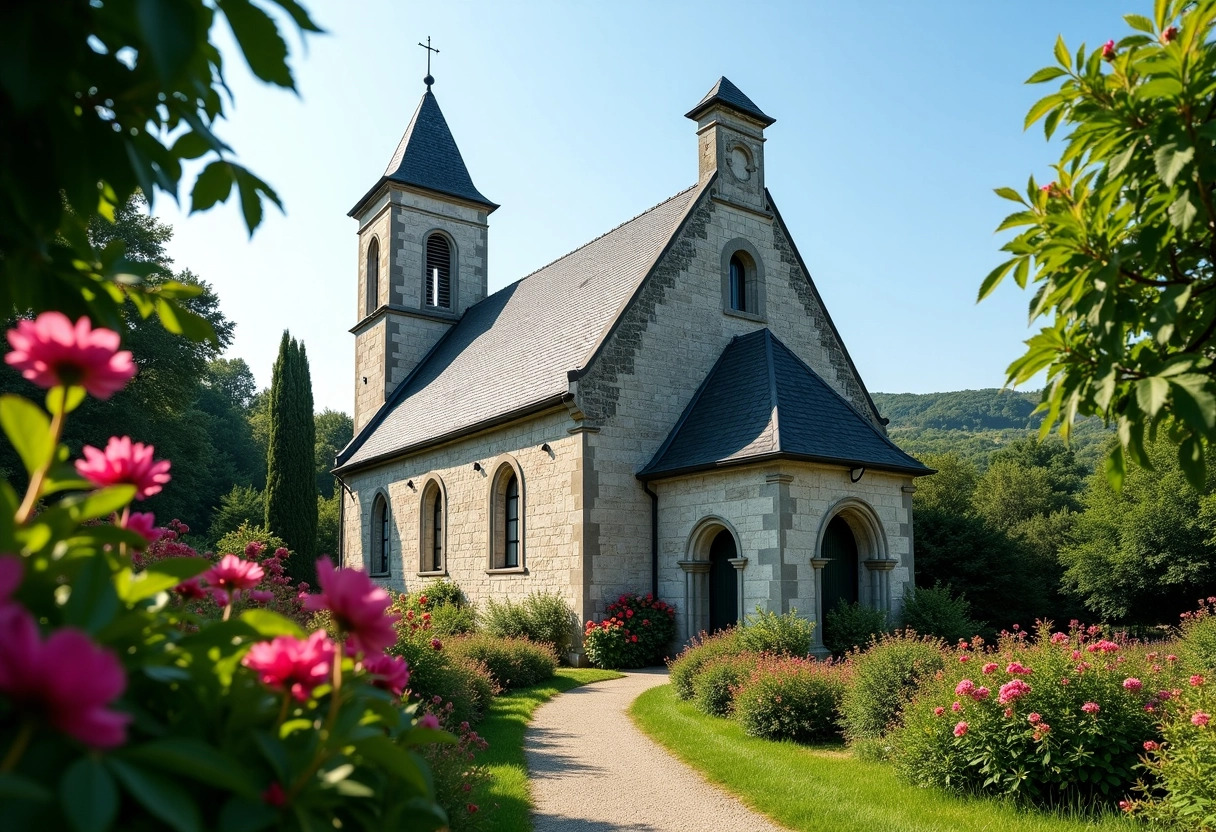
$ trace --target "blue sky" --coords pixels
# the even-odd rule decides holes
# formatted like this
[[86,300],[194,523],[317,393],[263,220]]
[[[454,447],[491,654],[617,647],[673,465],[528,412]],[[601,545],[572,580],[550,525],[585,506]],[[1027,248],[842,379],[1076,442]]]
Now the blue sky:
[[292,44],[299,96],[257,84],[231,49],[226,63],[236,105],[219,131],[246,164],[275,187],[284,203],[249,240],[233,203],[188,218],[164,197],[154,211],[176,228],[170,255],[211,283],[238,329],[231,355],[247,359],[261,385],[267,385],[281,330],[288,328],[308,346],[317,406],[352,411],[357,227],[345,213],[381,174],[424,89],[425,52],[414,44],[430,35],[441,52],[433,63],[434,90],[478,188],[502,207],[490,217],[490,290],[508,284],[695,182],[695,125],[681,116],[724,74],[778,122],[766,131],[766,182],[870,391],[919,392],[998,386],[1026,336],[1026,295],[1010,283],[978,307],[973,300],[980,280],[998,262],[1001,237],[992,233],[1009,205],[991,193],[999,185],[1023,186],[1029,174],[1050,178],[1048,166],[1059,155],[1036,128],[1022,133],[1023,113],[1045,90],[1021,82],[1050,61],[1055,35],[1094,46],[1126,32],[1119,13],[1152,9],[1147,0],[1125,6],[1096,0],[1007,0],[1003,2],[600,2],[431,2],[310,0],[307,5],[328,34]]

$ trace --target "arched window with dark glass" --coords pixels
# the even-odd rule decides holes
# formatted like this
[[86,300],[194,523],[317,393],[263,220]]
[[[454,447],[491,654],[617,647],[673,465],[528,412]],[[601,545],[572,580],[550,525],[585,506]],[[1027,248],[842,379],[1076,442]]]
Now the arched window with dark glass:
[[426,249],[425,296],[427,306],[447,309],[451,307],[451,278],[452,260],[450,243],[442,234],[434,233],[427,238]]
[[420,572],[439,573],[445,571],[445,514],[444,494],[437,480],[433,478],[424,488],[422,504],[421,529],[421,553]]
[[371,556],[369,565],[371,574],[378,575],[386,575],[390,574],[391,554],[391,513],[387,502],[382,495],[377,497],[373,507],[371,535]]
[[518,478],[512,474],[507,482],[505,497],[505,518],[506,522],[505,539],[505,566],[509,568],[518,567],[519,563],[519,507],[519,487]]
[[738,311],[749,311],[747,299],[748,292],[746,267],[738,254],[731,256],[729,263],[729,300],[731,309]]
[[524,565],[524,495],[518,470],[511,462],[504,462],[497,470],[491,482],[490,565],[492,569],[521,569]]
[[366,282],[365,315],[371,315],[379,306],[378,282],[379,258],[379,246],[377,238],[373,238],[368,246],[366,264]]

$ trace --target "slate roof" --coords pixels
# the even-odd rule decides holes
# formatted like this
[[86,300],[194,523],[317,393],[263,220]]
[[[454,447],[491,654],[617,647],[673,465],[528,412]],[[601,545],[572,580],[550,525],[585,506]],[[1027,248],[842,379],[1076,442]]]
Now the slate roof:
[[775,123],[775,119],[769,116],[762,111],[736,86],[723,75],[696,106],[686,114],[687,118],[697,120],[705,109],[713,103],[723,103],[740,112],[760,120],[766,127]]
[[682,192],[589,243],[470,307],[394,392],[374,418],[337,457],[339,470],[391,455],[518,414],[532,407],[558,403],[569,391],[568,371],[581,369],[660,256],[701,194],[713,183],[712,179]]
[[934,472],[901,450],[851,406],[768,329],[733,338],[699,388],[663,445],[638,475],[643,480],[771,458],[793,458],[921,475]]
[[491,212],[498,207],[478,191],[474,184],[435,97],[428,87],[406,129],[383,175],[349,213],[352,217],[374,193],[388,180],[460,198],[486,206]]

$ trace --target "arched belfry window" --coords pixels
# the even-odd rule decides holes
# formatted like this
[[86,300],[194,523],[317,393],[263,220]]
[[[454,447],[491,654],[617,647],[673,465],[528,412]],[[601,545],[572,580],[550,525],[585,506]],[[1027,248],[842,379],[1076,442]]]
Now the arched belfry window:
[[378,495],[373,504],[371,531],[370,573],[374,575],[386,575],[390,574],[392,536],[391,535],[391,513],[387,501],[383,495]]
[[367,248],[365,315],[371,315],[379,306],[378,280],[379,260],[379,246],[377,238],[373,238]]
[[446,569],[446,507],[443,490],[437,479],[433,479],[423,487],[420,523],[421,534],[420,539],[420,573],[443,573]]
[[524,565],[524,533],[525,505],[523,488],[518,470],[510,463],[505,462],[498,469],[492,481],[490,505],[491,569],[522,569]]
[[729,263],[729,302],[732,310],[746,312],[753,311],[748,302],[748,288],[747,269],[741,257],[737,254],[731,256]]
[[427,306],[447,309],[451,308],[451,283],[452,257],[451,247],[446,237],[438,233],[433,233],[426,240],[426,270],[425,279],[426,283],[425,294]]

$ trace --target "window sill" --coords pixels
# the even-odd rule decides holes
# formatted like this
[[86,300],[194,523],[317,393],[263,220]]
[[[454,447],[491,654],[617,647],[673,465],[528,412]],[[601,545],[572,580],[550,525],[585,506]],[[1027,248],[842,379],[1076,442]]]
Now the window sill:
[[767,319],[764,315],[755,313],[738,310],[727,307],[723,309],[723,313],[730,316],[736,317],[755,322],[765,323]]
[[382,573],[369,573],[368,576],[370,578],[380,578],[382,579],[391,578],[392,576],[391,572],[384,572]]
[[486,572],[487,575],[522,574],[527,574],[527,569],[523,566],[519,566],[517,567],[506,567],[487,569]]
[[441,570],[419,571],[416,573],[418,577],[446,577],[448,573],[446,569]]

